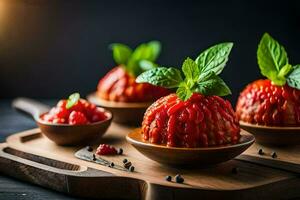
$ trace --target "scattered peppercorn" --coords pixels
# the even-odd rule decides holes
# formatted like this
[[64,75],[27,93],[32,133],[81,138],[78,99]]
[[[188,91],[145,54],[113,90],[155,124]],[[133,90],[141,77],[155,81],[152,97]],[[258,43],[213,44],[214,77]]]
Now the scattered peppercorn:
[[124,160],[123,158],[123,162],[124,164],[128,162],[129,161],[125,158]]
[[263,149],[259,149],[258,154],[260,155],[264,155]]
[[169,182],[172,180],[172,177],[168,175],[168,176],[165,177],[165,180]]
[[112,167],[114,167],[114,163],[112,161],[109,166]]
[[129,169],[130,172],[133,172],[135,168],[133,167],[135,166],[130,166]]
[[93,150],[94,149],[90,146],[87,146],[86,149],[87,151],[92,152]]
[[232,173],[235,174],[237,174],[239,170],[237,167],[233,167],[232,169]]
[[271,158],[277,158],[277,153],[276,152],[272,152],[271,156],[273,157]]
[[131,162],[126,162],[124,165],[125,168],[129,169],[132,164]]
[[123,153],[123,149],[121,147],[118,151],[118,155],[122,155]]
[[94,153],[93,156],[93,161],[96,161],[96,157]]
[[178,173],[175,177],[176,184],[177,183],[183,183],[184,182],[184,178],[179,174]]

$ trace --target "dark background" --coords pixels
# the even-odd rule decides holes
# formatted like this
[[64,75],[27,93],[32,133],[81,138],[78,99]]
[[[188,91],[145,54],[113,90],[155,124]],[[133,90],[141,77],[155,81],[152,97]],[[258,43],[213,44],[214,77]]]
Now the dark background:
[[136,0],[128,1],[122,0],[118,1],[38,0],[0,0],[0,98],[10,98],[18,96],[25,96],[37,98],[59,98],[66,97],[74,91],[79,91],[83,96],[95,90],[98,81],[114,64],[108,45],[114,42],[122,42],[134,47],[139,43],[155,39],[160,40],[163,45],[163,53],[159,59],[159,63],[166,66],[180,66],[186,55],[194,58],[203,50],[211,45],[225,41],[233,41],[235,45],[231,55],[230,60],[222,75],[234,93],[229,99],[234,103],[239,92],[248,82],[261,77],[258,68],[256,58],[256,48],[262,33],[268,32],[285,46],[292,64],[300,63],[300,1],[217,1],[213,0],[207,1],[146,1]]

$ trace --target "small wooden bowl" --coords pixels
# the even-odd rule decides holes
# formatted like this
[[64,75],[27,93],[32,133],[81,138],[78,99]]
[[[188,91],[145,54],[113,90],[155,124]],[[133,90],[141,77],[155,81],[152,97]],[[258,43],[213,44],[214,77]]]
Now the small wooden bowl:
[[117,102],[109,101],[99,98],[96,93],[93,93],[87,96],[87,100],[95,104],[96,105],[100,106],[109,110],[113,113],[114,118],[113,121],[121,124],[132,125],[140,125],[143,119],[144,114],[146,110],[152,103],[152,102],[133,103],[121,102]]
[[112,120],[112,113],[102,108],[97,108],[103,111],[108,118],[103,121],[97,122],[89,124],[83,125],[56,124],[50,123],[45,122],[40,119],[40,116],[49,111],[49,107],[41,103],[31,99],[25,98],[18,98],[13,101],[12,106],[17,109],[27,113],[31,115],[34,119],[44,135],[54,142],[59,145],[81,145],[94,143],[98,141],[106,131],[110,125]]
[[254,136],[243,130],[241,132],[241,138],[238,144],[231,145],[227,145],[215,147],[191,148],[185,148],[169,147],[162,145],[158,145],[149,143],[144,141],[142,137],[141,129],[139,128],[130,133],[126,137],[127,141],[135,147],[136,149],[149,158],[162,164],[173,165],[190,165],[205,166],[219,163],[227,161],[239,155],[243,152],[253,144],[255,140]]
[[252,124],[240,121],[240,126],[244,129],[256,136],[255,137],[257,142],[262,144],[278,146],[293,145],[299,145],[300,143],[300,127],[283,127],[267,126]]

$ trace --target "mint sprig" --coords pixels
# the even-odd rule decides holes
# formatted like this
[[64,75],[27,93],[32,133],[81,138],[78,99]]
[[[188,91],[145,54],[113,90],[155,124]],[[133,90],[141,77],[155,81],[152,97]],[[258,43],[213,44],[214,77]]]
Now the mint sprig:
[[69,109],[73,107],[79,100],[80,98],[80,94],[78,93],[74,93],[70,95],[68,99],[66,104],[66,108]]
[[283,46],[281,45],[273,38],[267,33],[265,33],[262,38],[259,44],[257,52],[257,58],[259,67],[262,75],[266,76],[270,80],[271,80],[273,84],[280,86],[287,84],[291,87],[295,88],[300,89],[300,72],[297,72],[299,67],[295,66],[293,67],[290,63],[289,65],[289,60],[286,52]]
[[137,76],[143,72],[156,67],[155,61],[156,61],[161,51],[161,46],[160,42],[156,41],[149,41],[151,42],[141,44],[133,50],[129,47],[123,44],[118,43],[112,44],[110,46],[113,52],[113,57],[114,59],[117,64],[122,65],[127,72],[134,76]]
[[145,72],[138,76],[136,80],[137,83],[148,83],[159,86],[169,88],[177,88],[176,93],[180,99],[185,100],[189,99],[194,92],[198,92],[204,95],[212,95],[225,96],[232,93],[223,80],[218,76],[224,68],[228,60],[229,55],[233,45],[233,43],[222,43],[217,45],[213,46],[206,50],[197,57],[195,61],[190,58],[186,58],[182,65],[182,72],[177,69],[172,67],[168,68],[164,67],[155,68]]

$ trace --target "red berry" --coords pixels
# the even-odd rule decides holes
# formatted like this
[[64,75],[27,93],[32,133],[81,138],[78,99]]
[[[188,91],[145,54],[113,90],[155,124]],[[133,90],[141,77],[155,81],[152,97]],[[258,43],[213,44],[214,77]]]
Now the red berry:
[[96,109],[92,114],[92,116],[91,121],[93,122],[97,122],[105,120],[107,118],[104,112],[103,112],[98,109]]
[[186,101],[180,100],[176,94],[171,94],[158,100],[149,107],[146,112],[142,124],[143,138],[151,143],[160,144],[176,147],[203,147],[237,143],[240,137],[240,127],[236,116],[229,102],[217,96],[205,96],[198,93],[194,93],[191,98]]
[[74,125],[80,125],[87,124],[88,122],[87,118],[86,117],[82,112],[76,111],[72,111],[70,114],[68,121],[69,124]]
[[265,125],[272,126],[300,126],[300,110],[299,112],[300,103],[299,99],[300,97],[300,90],[295,89],[288,86],[289,85],[279,86],[273,85],[270,80],[257,80],[250,84],[241,92],[237,103],[236,110],[237,115],[240,120],[248,123]]
[[113,146],[112,146],[105,144],[100,144],[96,151],[96,154],[99,155],[116,155],[117,153],[116,147],[115,149]]
[[53,123],[59,124],[63,124],[67,122],[66,121],[64,118],[54,118],[52,122]]
[[57,104],[56,106],[59,107],[66,108],[67,100],[60,100]]

